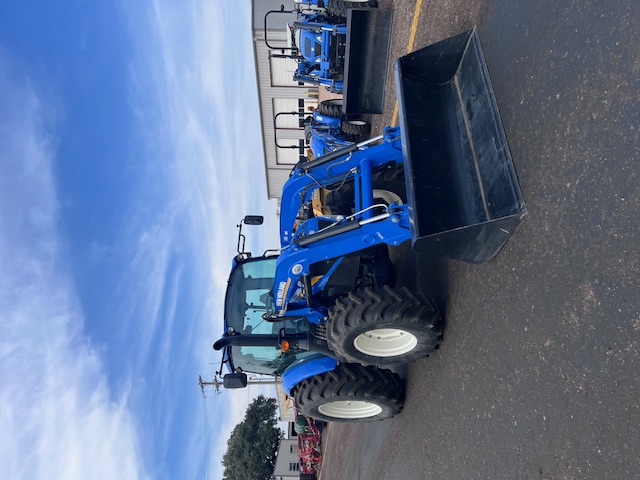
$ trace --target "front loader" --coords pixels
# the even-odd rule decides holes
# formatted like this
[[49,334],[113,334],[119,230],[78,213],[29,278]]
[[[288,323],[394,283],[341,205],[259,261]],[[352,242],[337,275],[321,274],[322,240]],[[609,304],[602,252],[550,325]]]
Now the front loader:
[[[526,212],[476,30],[473,29],[400,58],[395,68],[401,126],[385,128],[382,135],[297,165],[283,189],[280,222],[280,250],[254,258],[241,247],[241,232],[225,299],[225,335],[214,344],[231,373],[223,377],[226,388],[245,387],[248,372],[280,377],[285,391],[294,398],[297,411],[308,417],[328,421],[369,421],[390,418],[403,408],[404,390],[401,378],[389,369],[427,355],[437,347],[443,335],[443,322],[435,303],[421,293],[394,287],[388,248],[410,241],[413,247],[465,262],[484,263],[497,254]],[[326,199],[327,214],[317,215],[311,205],[314,192],[319,187],[329,192]],[[260,217],[246,217],[240,225],[261,223]]]

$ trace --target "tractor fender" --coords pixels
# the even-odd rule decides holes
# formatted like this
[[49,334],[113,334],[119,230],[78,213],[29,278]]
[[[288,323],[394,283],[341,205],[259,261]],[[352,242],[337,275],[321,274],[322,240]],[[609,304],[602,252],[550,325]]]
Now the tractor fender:
[[328,116],[329,115],[324,115],[320,113],[316,110],[313,114],[314,119],[319,123],[326,125],[330,127],[334,127],[336,128],[340,127],[341,122],[340,118]]
[[318,354],[300,360],[293,363],[282,375],[282,388],[288,396],[294,387],[306,379],[318,374],[321,374],[335,369],[338,363],[336,359],[324,355]]

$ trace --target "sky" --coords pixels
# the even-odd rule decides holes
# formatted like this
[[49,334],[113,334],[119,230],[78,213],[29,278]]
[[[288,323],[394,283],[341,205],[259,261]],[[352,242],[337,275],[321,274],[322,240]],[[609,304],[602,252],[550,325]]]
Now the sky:
[[277,246],[276,204],[267,200],[248,0],[108,0],[47,2],[26,0],[0,3],[0,386],[0,479],[165,479],[222,478],[221,460],[228,436],[258,390],[226,391],[217,396],[211,386],[204,400],[196,379],[211,380],[221,358],[210,346],[221,335],[224,291],[236,246],[237,224],[246,213],[266,216],[263,227],[246,227],[248,245],[255,255]]

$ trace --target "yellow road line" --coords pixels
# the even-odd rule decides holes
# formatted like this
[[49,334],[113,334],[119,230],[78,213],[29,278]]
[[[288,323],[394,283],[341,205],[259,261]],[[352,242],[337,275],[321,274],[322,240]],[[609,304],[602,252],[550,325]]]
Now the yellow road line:
[[[416,2],[410,35],[409,41],[407,47],[407,54],[413,51],[418,22],[420,16],[422,5],[423,0],[416,0]],[[398,112],[398,100],[396,100],[393,113],[391,123],[392,126],[395,126],[397,122]]]
[[421,12],[422,4],[422,0],[417,0],[416,5],[414,11],[414,15],[410,35],[410,37],[407,49],[408,53],[412,51],[414,46],[415,39],[417,28],[419,17]]

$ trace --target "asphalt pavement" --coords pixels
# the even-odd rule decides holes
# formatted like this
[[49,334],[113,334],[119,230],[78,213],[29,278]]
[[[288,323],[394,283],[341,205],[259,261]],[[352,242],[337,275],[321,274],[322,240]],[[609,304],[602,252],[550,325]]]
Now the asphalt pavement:
[[[325,431],[322,480],[355,479],[640,479],[640,112],[640,6],[637,1],[421,0],[414,40],[415,49],[477,25],[528,213],[501,252],[484,266],[435,259],[413,253],[405,246],[393,252],[400,283],[420,289],[436,299],[447,320],[442,348],[403,371],[408,383],[404,412],[389,421],[360,424],[329,424]],[[416,0],[380,1],[381,7],[395,10],[392,58],[405,54],[410,43]],[[390,76],[384,115],[374,118],[374,129],[391,122],[396,89]]]

